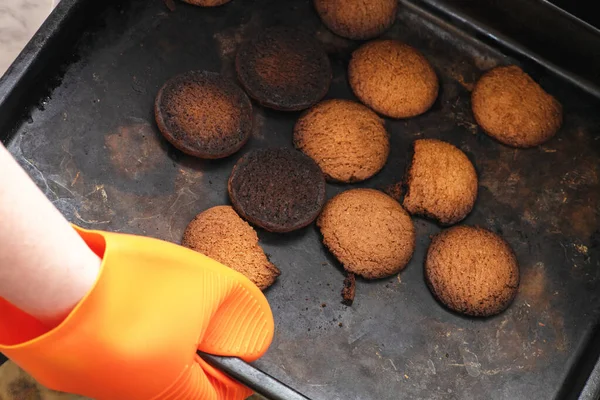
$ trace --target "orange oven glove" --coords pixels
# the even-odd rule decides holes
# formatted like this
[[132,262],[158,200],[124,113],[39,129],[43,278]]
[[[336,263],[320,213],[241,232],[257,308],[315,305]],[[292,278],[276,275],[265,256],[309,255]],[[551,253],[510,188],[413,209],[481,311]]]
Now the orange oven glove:
[[93,288],[58,327],[47,330],[36,320],[0,298],[0,350],[45,386],[56,390],[78,394],[100,400],[188,400],[246,399],[251,391],[208,365],[196,355],[196,349],[217,355],[236,356],[250,362],[262,356],[270,344],[274,331],[273,314],[262,292],[244,276],[198,253],[173,244],[145,237],[77,229],[89,247],[103,259],[100,274]]

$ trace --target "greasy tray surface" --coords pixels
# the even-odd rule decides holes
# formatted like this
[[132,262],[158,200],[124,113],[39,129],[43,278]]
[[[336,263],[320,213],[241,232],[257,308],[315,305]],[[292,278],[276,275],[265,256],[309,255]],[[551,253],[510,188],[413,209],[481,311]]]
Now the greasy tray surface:
[[[599,248],[600,144],[598,103],[527,63],[523,67],[564,104],[565,122],[557,137],[539,148],[519,151],[500,145],[481,133],[470,112],[469,91],[484,69],[511,61],[465,37],[452,35],[401,6],[395,27],[384,36],[399,38],[421,50],[432,63],[440,78],[440,95],[433,108],[422,116],[404,121],[386,121],[391,137],[391,156],[383,171],[367,182],[351,187],[385,188],[402,179],[410,143],[417,138],[441,138],[463,149],[475,164],[480,178],[479,199],[466,223],[480,225],[500,233],[514,248],[521,266],[521,288],[513,305],[504,314],[488,319],[469,319],[452,314],[436,303],[424,284],[422,264],[429,237],[440,229],[423,219],[415,219],[418,246],[411,263],[399,276],[375,282],[357,281],[357,296],[353,307],[340,305],[343,274],[340,266],[325,250],[314,225],[293,234],[280,235],[259,231],[262,246],[283,273],[267,294],[274,311],[277,330],[272,348],[256,365],[315,399],[397,399],[401,398],[514,399],[551,398],[557,394],[597,320],[600,288]],[[148,235],[179,243],[186,224],[199,212],[211,206],[228,203],[226,181],[236,160],[253,147],[292,146],[292,127],[299,114],[269,111],[254,104],[254,134],[242,151],[224,160],[207,162],[188,157],[167,144],[159,134],[152,116],[154,98],[160,86],[173,75],[193,69],[207,69],[234,77],[234,57],[238,45],[264,27],[281,23],[313,31],[330,55],[334,77],[328,97],[353,98],[345,75],[350,52],[360,44],[334,36],[322,26],[309,1],[261,1],[237,0],[216,9],[197,8],[178,2],[172,13],[161,0],[131,0],[97,15],[93,30],[84,35],[75,48],[76,60],[61,66],[65,76],[16,131],[8,147],[56,206],[73,222],[86,227]],[[351,186],[327,185],[328,198]]]

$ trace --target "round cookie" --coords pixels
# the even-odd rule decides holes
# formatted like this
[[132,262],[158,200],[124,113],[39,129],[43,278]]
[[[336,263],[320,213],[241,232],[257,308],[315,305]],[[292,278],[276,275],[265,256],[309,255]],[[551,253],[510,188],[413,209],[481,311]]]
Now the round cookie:
[[325,245],[343,265],[346,270],[369,279],[377,279],[396,274],[404,268],[411,259],[415,246],[415,232],[412,220],[408,214],[397,201],[382,192],[372,189],[352,189],[339,194],[328,201],[317,221],[318,226],[323,236],[323,241]]
[[271,148],[254,150],[248,153],[237,162],[233,169],[228,182],[228,190],[230,198],[235,209],[243,218],[256,225],[272,232],[287,232],[299,229],[308,225],[318,216],[326,200],[325,191],[325,179],[319,167],[312,159],[298,151],[286,148]]
[[265,30],[252,40],[243,44],[236,55],[236,68],[239,80],[249,95],[263,106],[278,110],[289,111],[305,109],[317,103],[327,93],[332,75],[329,58],[317,40],[302,31],[285,27],[273,27]]
[[465,218],[471,211],[476,201],[478,185],[478,179],[474,166],[463,152],[451,144],[436,139],[421,139],[415,141],[413,145],[414,154],[405,179],[407,190],[403,203],[404,208],[411,214],[424,215],[437,220],[444,225],[454,224]]
[[201,71],[193,71],[176,76],[165,83],[159,91],[155,101],[155,116],[158,127],[165,138],[178,149],[192,156],[209,159],[223,158],[236,152],[246,143],[250,136],[252,128],[252,106],[249,99],[241,89],[231,81],[216,73]]
[[391,27],[395,21],[398,3],[398,0],[371,0],[366,2],[363,0],[314,0],[314,6],[322,21],[330,30],[340,36],[356,40],[364,40],[373,38],[380,35]]
[[213,7],[222,5],[227,3],[232,0],[182,0],[185,2],[190,4],[199,6],[204,7]]
[[252,227],[246,222],[229,206],[216,206],[199,214],[190,222],[183,235],[182,245],[205,255],[243,274],[262,290],[272,285],[276,278],[280,275],[280,271],[271,263],[258,243],[258,236]]
[[562,125],[563,114],[561,104],[553,97],[544,91],[531,77],[515,65],[503,67],[497,67],[484,74],[477,83],[472,93],[472,109],[476,120],[479,125],[486,133],[502,143],[510,146],[523,148],[536,146],[552,138]]
[[441,232],[433,238],[428,250],[425,263],[425,276],[427,284],[436,298],[451,310],[471,316],[489,316],[497,314],[506,309],[515,297],[519,283],[519,269],[516,257],[508,244],[499,236],[485,229],[467,226],[456,226]]
[[425,57],[417,50],[401,42],[394,40],[380,40],[367,43],[353,52],[348,71],[350,86],[357,97],[365,104],[381,114],[394,118],[409,118],[423,113],[431,107],[437,98],[438,90],[438,79],[432,67]]
[[336,99],[323,101],[310,109],[298,120],[294,128],[294,143],[296,147],[317,162],[329,181],[354,182],[362,181],[371,177],[381,170],[387,161],[390,149],[389,136],[384,125],[384,121],[372,111],[361,104],[347,100]]

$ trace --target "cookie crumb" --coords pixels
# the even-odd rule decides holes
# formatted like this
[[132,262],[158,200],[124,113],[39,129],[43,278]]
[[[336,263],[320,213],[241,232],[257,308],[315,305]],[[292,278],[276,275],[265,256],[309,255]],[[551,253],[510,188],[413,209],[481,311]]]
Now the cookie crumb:
[[[354,299],[356,286],[355,281],[355,277],[354,273],[348,273],[344,281],[343,288],[341,293],[343,298],[342,303],[348,306],[352,306]],[[341,322],[340,325],[341,327]]]
[[404,193],[403,192],[403,186],[402,188],[403,183],[404,182],[400,181],[393,184],[389,185],[384,188],[383,189],[384,193],[388,194],[388,195],[396,200],[396,201],[401,202]]

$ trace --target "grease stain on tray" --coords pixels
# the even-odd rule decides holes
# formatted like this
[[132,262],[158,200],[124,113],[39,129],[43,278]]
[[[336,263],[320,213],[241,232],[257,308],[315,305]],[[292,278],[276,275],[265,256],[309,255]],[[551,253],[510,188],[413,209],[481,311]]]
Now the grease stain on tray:
[[547,285],[545,266],[542,262],[538,262],[531,268],[522,268],[522,275],[519,290],[519,294],[529,306],[540,307],[547,307],[549,298],[551,294]]
[[480,368],[481,370],[481,365],[476,354],[472,352],[465,346],[459,346],[459,350],[463,360],[463,363],[468,374],[472,377],[478,377],[481,373]]
[[121,126],[116,129],[116,132],[106,135],[105,140],[105,144],[108,150],[109,159],[117,172],[133,180],[138,180],[145,174],[153,170],[170,161],[166,151],[168,145],[163,139],[159,137],[151,126],[146,123],[136,123],[136,124]]

